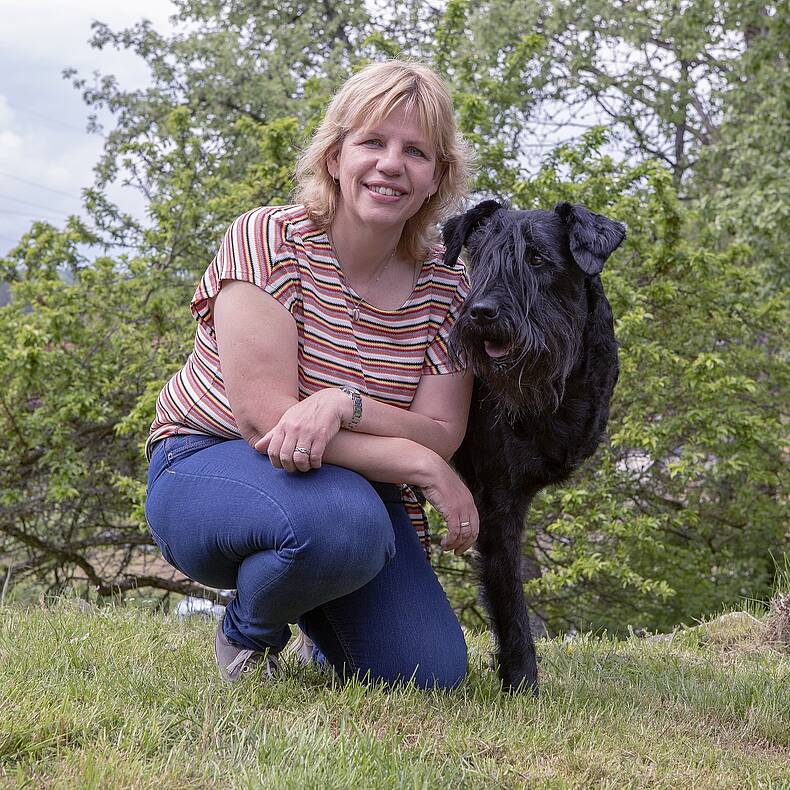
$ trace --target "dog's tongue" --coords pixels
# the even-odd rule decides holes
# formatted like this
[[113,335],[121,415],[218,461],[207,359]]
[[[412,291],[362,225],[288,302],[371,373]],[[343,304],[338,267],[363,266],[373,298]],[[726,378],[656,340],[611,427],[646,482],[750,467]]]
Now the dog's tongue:
[[493,358],[500,358],[506,355],[508,348],[502,345],[497,344],[490,341],[485,341],[484,344],[485,350],[488,355]]

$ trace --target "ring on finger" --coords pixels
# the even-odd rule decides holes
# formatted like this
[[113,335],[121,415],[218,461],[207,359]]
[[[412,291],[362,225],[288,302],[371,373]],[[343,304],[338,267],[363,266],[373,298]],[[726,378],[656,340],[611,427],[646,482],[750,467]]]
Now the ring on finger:
[[471,526],[470,522],[466,521],[468,522],[460,522],[459,526],[460,528],[469,527]]
[[297,446],[294,452],[298,452],[309,456],[310,454],[310,449],[308,448],[301,447]]

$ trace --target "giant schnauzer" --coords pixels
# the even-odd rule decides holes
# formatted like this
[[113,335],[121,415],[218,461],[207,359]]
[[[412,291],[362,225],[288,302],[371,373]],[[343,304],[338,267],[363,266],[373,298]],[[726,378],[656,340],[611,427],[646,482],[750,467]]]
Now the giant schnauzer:
[[471,289],[449,341],[456,358],[464,358],[476,377],[466,435],[452,462],[474,497],[481,521],[477,546],[483,595],[497,643],[499,673],[506,690],[530,689],[537,695],[537,663],[523,591],[521,539],[526,511],[538,490],[563,481],[597,448],[608,420],[610,398],[619,372],[612,314],[599,277],[606,260],[625,238],[625,226],[580,206],[560,202],[553,210],[515,211],[489,200],[446,222],[443,232],[447,261],[455,262],[463,246],[467,247]]

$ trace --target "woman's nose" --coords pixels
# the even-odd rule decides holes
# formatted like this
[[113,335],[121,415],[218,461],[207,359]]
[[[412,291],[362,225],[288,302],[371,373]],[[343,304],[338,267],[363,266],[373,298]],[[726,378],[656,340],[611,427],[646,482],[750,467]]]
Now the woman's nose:
[[403,157],[400,151],[392,147],[388,147],[382,151],[377,164],[379,170],[385,173],[399,175],[403,170]]

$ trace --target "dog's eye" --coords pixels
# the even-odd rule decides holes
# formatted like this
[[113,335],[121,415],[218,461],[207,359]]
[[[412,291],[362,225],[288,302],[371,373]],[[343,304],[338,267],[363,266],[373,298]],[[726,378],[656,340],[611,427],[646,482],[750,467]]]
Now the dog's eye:
[[530,260],[530,265],[535,267],[539,267],[547,263],[548,263],[547,259],[539,255],[533,255]]

